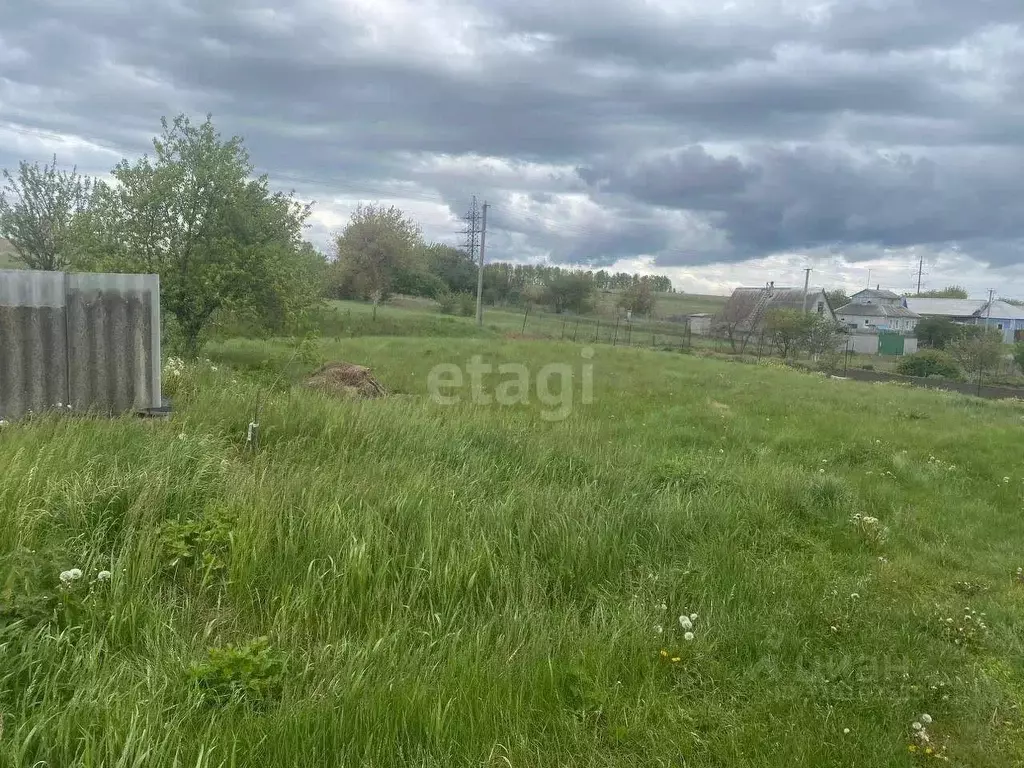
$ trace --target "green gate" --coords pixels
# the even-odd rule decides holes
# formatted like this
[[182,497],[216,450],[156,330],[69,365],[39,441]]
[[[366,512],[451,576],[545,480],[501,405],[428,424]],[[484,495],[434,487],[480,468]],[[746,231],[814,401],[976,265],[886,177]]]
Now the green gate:
[[904,354],[904,347],[905,341],[904,336],[896,332],[879,332],[878,339],[878,354],[885,356],[900,356]]

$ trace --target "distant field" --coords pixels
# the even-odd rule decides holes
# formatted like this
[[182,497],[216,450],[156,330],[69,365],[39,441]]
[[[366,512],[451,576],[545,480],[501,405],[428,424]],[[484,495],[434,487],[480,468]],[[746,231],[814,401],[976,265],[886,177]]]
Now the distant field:
[[23,265],[15,259],[15,252],[13,248],[7,240],[0,238],[0,269],[12,269],[23,268]]

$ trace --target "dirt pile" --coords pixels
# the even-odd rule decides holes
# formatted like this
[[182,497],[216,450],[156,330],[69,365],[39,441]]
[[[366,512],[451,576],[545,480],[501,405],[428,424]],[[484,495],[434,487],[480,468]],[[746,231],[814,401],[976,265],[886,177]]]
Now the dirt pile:
[[317,391],[346,398],[376,398],[385,396],[387,393],[383,386],[372,376],[370,369],[362,366],[341,362],[333,362],[325,365],[313,374],[306,382],[306,386]]

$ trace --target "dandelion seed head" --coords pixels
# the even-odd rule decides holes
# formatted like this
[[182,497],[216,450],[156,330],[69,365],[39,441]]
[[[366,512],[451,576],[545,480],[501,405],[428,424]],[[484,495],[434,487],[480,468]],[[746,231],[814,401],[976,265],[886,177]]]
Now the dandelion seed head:
[[688,641],[693,641],[695,638],[694,632],[689,632],[684,633],[684,640]]
[[111,571],[107,570],[101,570],[97,575],[97,580],[101,582],[107,581],[111,579],[112,575]]

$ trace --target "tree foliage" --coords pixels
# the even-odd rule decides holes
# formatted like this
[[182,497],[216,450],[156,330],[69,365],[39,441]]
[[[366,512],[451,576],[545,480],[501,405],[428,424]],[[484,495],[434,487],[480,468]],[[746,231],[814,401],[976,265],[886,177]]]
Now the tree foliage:
[[18,260],[31,269],[58,271],[67,268],[77,260],[82,240],[82,214],[88,210],[93,183],[91,179],[78,173],[76,167],[69,171],[59,170],[55,155],[51,164],[41,166],[37,163],[21,162],[15,174],[4,168],[2,175],[4,184],[0,191],[0,234],[10,242],[16,251]]
[[996,329],[983,326],[964,326],[947,348],[951,356],[968,375],[975,376],[995,368],[1003,354],[1003,334]]
[[922,377],[936,376],[946,378],[959,378],[960,370],[956,362],[950,354],[940,349],[925,349],[914,354],[903,356],[897,365],[897,372],[903,375]]
[[568,310],[581,314],[589,311],[592,307],[592,298],[594,290],[593,278],[587,273],[568,271],[554,276],[547,282],[541,295],[541,301],[549,306],[556,313],[561,313]]
[[1013,358],[1019,370],[1024,374],[1024,340],[1015,342],[1013,350]]
[[950,285],[940,289],[925,291],[913,295],[918,298],[937,298],[960,299],[969,299],[969,294],[965,287],[958,285]]
[[846,305],[851,301],[850,297],[846,294],[845,290],[840,288],[826,291],[825,293],[827,300],[831,309],[835,310]]
[[174,318],[185,354],[196,354],[215,314],[223,309],[243,313],[278,329],[283,327],[319,299],[322,259],[311,246],[302,242],[301,233],[310,209],[289,195],[270,192],[266,176],[252,178],[253,169],[241,138],[222,139],[209,117],[198,126],[182,115],[171,121],[162,120],[162,134],[153,141],[154,154],[132,162],[124,159],[111,171],[117,185],[98,184],[88,216],[92,267],[131,272],[154,272],[160,275],[162,308]]
[[334,292],[341,297],[355,297],[372,300],[375,307],[393,294],[396,280],[403,271],[416,271],[419,264],[414,264],[423,243],[420,229],[417,223],[396,206],[360,203],[342,232],[337,235],[335,240],[336,256]]
[[925,317],[920,320],[916,327],[916,335],[922,347],[940,350],[945,348],[957,335],[961,327],[948,318],[944,317]]
[[648,276],[643,276],[626,288],[618,302],[619,306],[637,316],[651,316],[655,305],[656,297],[654,288],[655,280]]
[[817,321],[816,316],[795,310],[779,309],[768,311],[765,321],[765,330],[773,345],[782,358],[786,358],[794,354],[799,350],[806,347],[808,339]]

